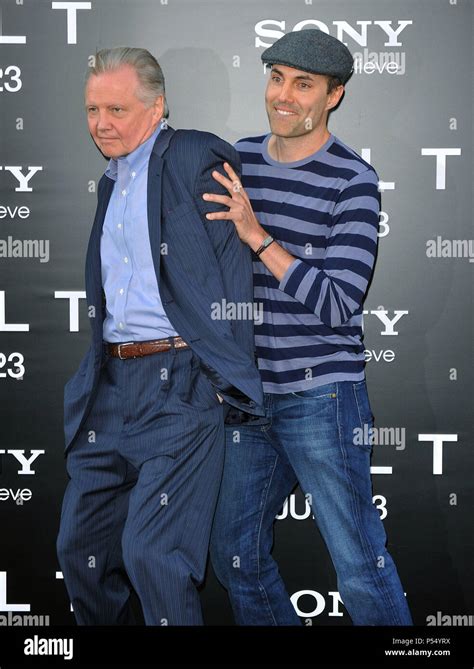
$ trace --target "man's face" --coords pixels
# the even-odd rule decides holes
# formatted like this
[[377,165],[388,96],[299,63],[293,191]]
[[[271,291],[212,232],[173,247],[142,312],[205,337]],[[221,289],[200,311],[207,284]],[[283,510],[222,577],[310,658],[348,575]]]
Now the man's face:
[[147,107],[138,96],[140,84],[135,69],[127,64],[117,69],[97,75],[92,75],[88,80],[85,91],[85,103],[87,114],[89,130],[97,146],[106,157],[115,158],[129,154],[152,135],[158,124],[163,114],[163,96],[159,96],[151,107]]
[[278,64],[272,67],[267,85],[265,96],[266,109],[272,133],[277,136],[288,138],[293,137],[299,137],[326,128],[328,111],[338,103],[343,91],[343,86],[339,86],[328,95],[327,90],[327,78],[321,75],[304,72],[291,67]]

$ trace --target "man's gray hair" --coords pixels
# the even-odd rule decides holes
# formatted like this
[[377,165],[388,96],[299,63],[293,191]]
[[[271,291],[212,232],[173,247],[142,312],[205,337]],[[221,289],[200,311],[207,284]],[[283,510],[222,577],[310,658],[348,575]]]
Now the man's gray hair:
[[125,65],[129,65],[135,69],[140,85],[137,95],[146,106],[151,106],[158,96],[162,95],[164,100],[164,118],[168,118],[169,110],[165,93],[165,82],[162,70],[158,62],[148,50],[140,48],[124,47],[117,47],[99,50],[95,56],[95,65],[89,68],[86,77],[86,84],[91,76],[115,70]]

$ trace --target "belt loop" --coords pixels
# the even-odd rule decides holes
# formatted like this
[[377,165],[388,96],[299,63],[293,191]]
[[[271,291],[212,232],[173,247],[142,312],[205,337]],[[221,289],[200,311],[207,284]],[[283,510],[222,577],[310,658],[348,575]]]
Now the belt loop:
[[170,345],[170,350],[175,356],[177,353],[177,351],[175,347],[175,338],[172,336],[168,337],[168,339]]

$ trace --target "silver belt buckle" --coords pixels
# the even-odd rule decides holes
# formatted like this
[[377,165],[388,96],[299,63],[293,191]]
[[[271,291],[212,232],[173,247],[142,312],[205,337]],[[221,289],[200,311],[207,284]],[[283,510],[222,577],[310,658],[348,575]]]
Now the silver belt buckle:
[[121,360],[125,360],[127,358],[123,358],[121,354],[121,351],[122,347],[130,345],[135,343],[132,341],[128,342],[126,342],[124,343],[118,344],[118,355]]

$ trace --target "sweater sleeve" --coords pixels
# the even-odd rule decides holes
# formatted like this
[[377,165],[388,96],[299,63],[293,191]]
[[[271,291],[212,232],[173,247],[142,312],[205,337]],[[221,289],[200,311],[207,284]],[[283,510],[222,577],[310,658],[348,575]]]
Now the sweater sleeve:
[[300,259],[295,259],[279,282],[279,289],[297,300],[317,316],[328,327],[337,327],[347,322],[361,306],[373,271],[377,250],[380,198],[377,173],[370,168],[350,179],[341,192],[333,210],[333,223],[320,269]]

